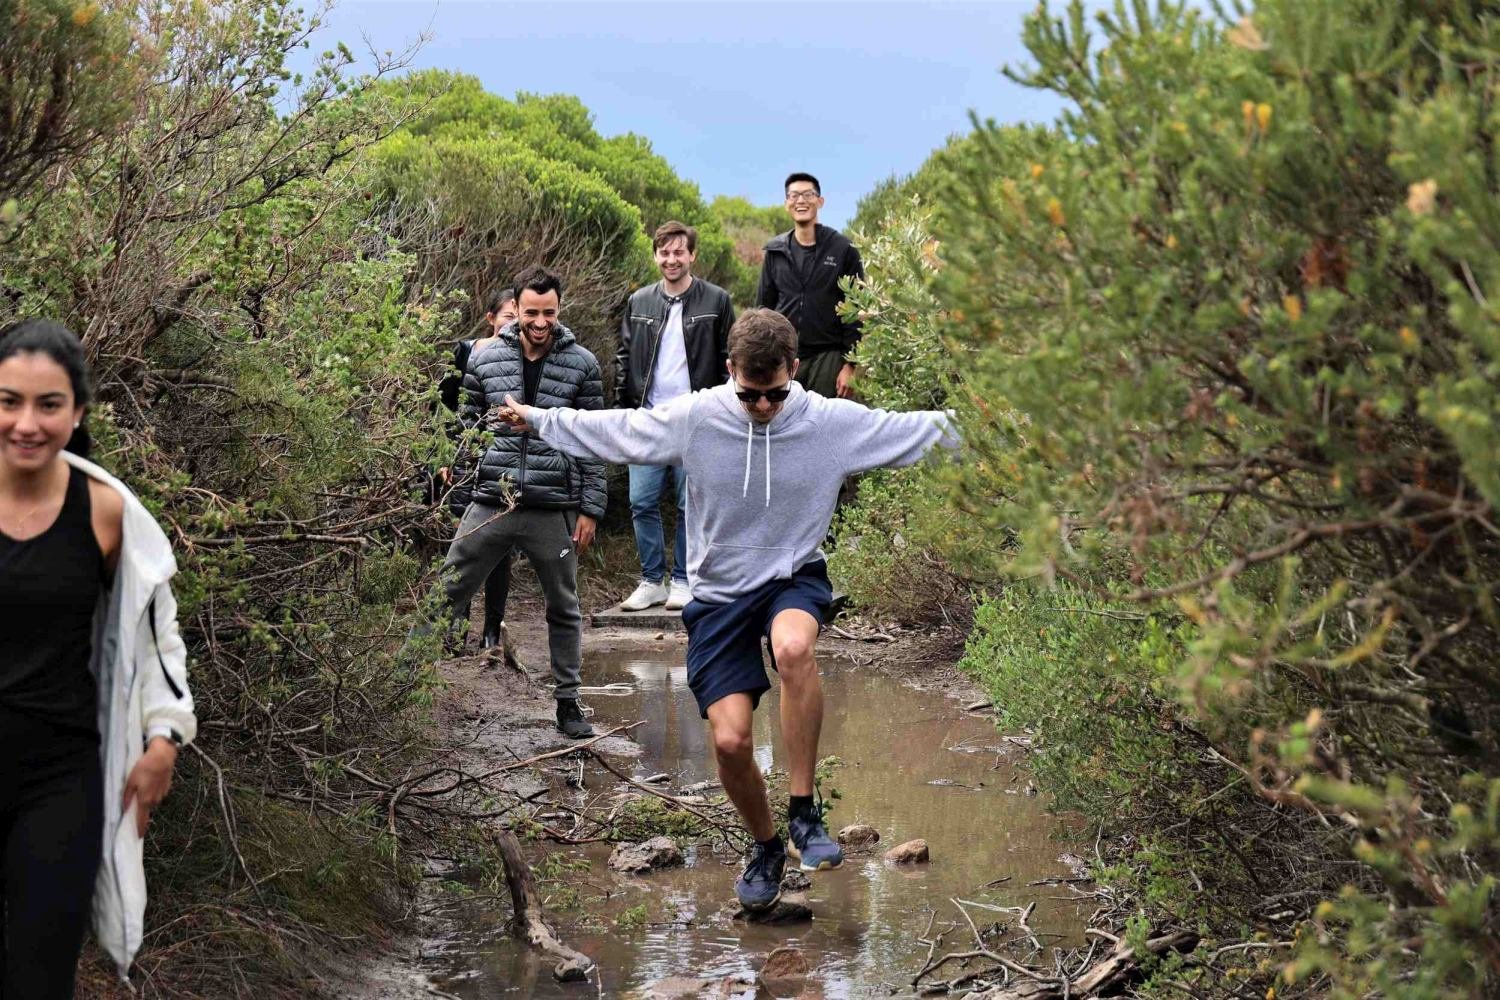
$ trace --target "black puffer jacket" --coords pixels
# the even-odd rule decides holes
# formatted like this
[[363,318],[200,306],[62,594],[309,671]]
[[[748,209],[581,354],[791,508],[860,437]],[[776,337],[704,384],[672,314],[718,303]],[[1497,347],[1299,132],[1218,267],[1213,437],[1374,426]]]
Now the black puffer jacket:
[[[604,463],[578,460],[560,453],[536,437],[500,425],[492,431],[494,438],[481,457],[476,471],[470,463],[459,471],[460,486],[471,486],[474,501],[503,507],[508,488],[521,507],[577,510],[596,519],[602,518],[607,504]],[[466,428],[480,427],[488,410],[504,403],[507,394],[521,401],[524,391],[523,359],[516,323],[502,328],[497,339],[473,353],[465,373],[461,420]],[[603,409],[602,375],[595,356],[579,344],[569,329],[557,326],[552,347],[545,361],[534,405],[545,408],[564,407],[592,410]]]
[[[658,349],[666,324],[669,303],[660,281],[633,292],[622,322],[615,360],[615,407],[635,408],[643,405],[649,393]],[[683,335],[691,388],[695,391],[715,386],[726,381],[727,339],[736,316],[729,294],[719,286],[695,277],[683,296]]]

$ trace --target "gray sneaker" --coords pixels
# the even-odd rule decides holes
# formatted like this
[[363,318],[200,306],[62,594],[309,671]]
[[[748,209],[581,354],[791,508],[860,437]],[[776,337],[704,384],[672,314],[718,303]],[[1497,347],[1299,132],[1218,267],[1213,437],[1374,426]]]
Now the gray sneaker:
[[767,909],[774,905],[780,895],[780,887],[786,860],[785,848],[778,839],[776,848],[768,849],[757,842],[753,844],[747,866],[735,884],[736,897],[747,910],[759,911]]
[[799,868],[805,872],[833,869],[840,867],[843,861],[843,854],[839,845],[830,837],[821,819],[806,815],[798,815],[789,819],[790,842],[787,852],[800,861]]

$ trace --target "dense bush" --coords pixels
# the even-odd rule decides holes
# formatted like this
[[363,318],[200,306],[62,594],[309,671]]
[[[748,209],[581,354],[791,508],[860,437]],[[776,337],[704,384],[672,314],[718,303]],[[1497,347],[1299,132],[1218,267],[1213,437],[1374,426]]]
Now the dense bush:
[[[1166,913],[1192,909],[1212,934],[1272,933],[1296,945],[1272,963],[1292,983],[1335,995],[1467,996],[1494,986],[1500,963],[1494,883],[1500,864],[1499,706],[1493,582],[1500,567],[1496,321],[1489,299],[1500,265],[1492,240],[1496,20],[1484,4],[1266,0],[1236,22],[1181,4],[1118,6],[1090,21],[1080,5],[1030,18],[1025,37],[1036,64],[1014,76],[1069,98],[1057,130],[1028,147],[1007,130],[981,124],[939,174],[932,226],[940,265],[919,282],[941,305],[970,460],[948,480],[950,529],[931,543],[935,559],[962,547],[972,577],[1069,581],[1073,593],[1011,589],[980,610],[969,662],[1036,732],[1056,785],[1111,830],[1144,822],[1133,867]],[[1044,611],[1040,602],[1148,616],[1170,641],[1131,645],[1148,623]],[[1106,721],[1121,709],[1173,738],[1147,747]],[[1148,811],[1104,809],[1114,785],[1147,790]],[[1071,700],[1075,683],[1119,690],[1111,712]],[[1175,974],[1209,988],[1224,966],[1198,960]],[[1027,648],[1017,627],[1030,621],[1053,641]]]
[[[722,223],[704,202],[695,184],[680,178],[645,138],[631,133],[606,138],[596,131],[591,113],[575,96],[519,93],[513,101],[486,92],[473,77],[429,69],[385,85],[393,95],[398,93],[415,115],[407,131],[422,142],[412,144],[423,151],[448,143],[468,151],[471,165],[458,188],[446,191],[442,178],[416,174],[410,180],[431,180],[434,197],[447,199],[465,251],[464,258],[484,262],[470,282],[488,289],[534,259],[546,261],[558,254],[587,257],[573,245],[594,246],[593,213],[605,212],[604,243],[614,238],[616,219],[624,206],[635,208],[639,258],[622,268],[620,293],[609,299],[590,291],[587,321],[602,320],[631,286],[653,278],[648,234],[670,218],[689,223],[700,230],[696,273],[730,289],[754,283],[755,273],[738,259]],[[569,215],[561,227],[567,236],[549,234],[541,240],[505,239],[512,218],[526,226],[526,195],[577,187],[585,176],[617,206],[607,207],[597,199],[584,214]],[[530,172],[544,179],[523,192],[503,189],[514,170],[500,162],[520,155],[534,164]],[[497,193],[481,195],[475,203],[464,195],[488,182]],[[504,216],[481,214],[479,204],[504,209]],[[574,202],[563,196],[556,204],[571,213]],[[573,322],[577,332],[595,333],[585,323]],[[403,195],[407,201],[424,189],[418,185]]]
[[[83,334],[94,364],[100,404],[90,418],[98,460],[130,482],[166,528],[182,569],[175,581],[201,725],[199,740],[180,760],[177,786],[147,844],[151,900],[139,979],[154,996],[227,996],[250,980],[266,996],[306,996],[307,965],[333,942],[384,935],[417,879],[411,847],[450,835],[454,819],[394,802],[436,682],[431,672],[400,667],[391,656],[442,525],[412,488],[443,445],[431,416],[434,346],[450,333],[458,312],[447,294],[415,282],[416,257],[397,248],[370,198],[369,149],[402,125],[404,109],[346,70],[349,54],[335,50],[300,80],[285,65],[312,26],[282,2],[157,5],[115,29],[174,42],[116,54],[137,60],[125,76],[144,81],[124,120],[52,155],[48,169],[18,195],[14,226],[0,248],[0,320],[36,315],[59,318]],[[85,973],[85,996],[114,977]]]
[[650,248],[638,211],[598,176],[563,161],[547,159],[505,137],[416,137],[402,132],[383,143],[375,153],[375,178],[387,209],[387,227],[419,261],[419,279],[436,287],[463,290],[469,297],[463,330],[474,329],[482,319],[488,295],[529,261],[543,262],[564,276],[564,321],[602,361],[612,356],[615,336],[614,306],[649,274]]
[[[831,564],[832,575],[857,604],[911,621],[967,620],[970,583],[951,567],[958,548],[949,544],[948,513],[940,478],[928,466],[878,471],[859,479],[858,502],[842,506],[834,526],[838,542]],[[859,366],[858,392],[866,404],[894,409],[944,408],[959,376],[939,333],[939,307],[930,285],[938,261],[933,240],[928,236],[929,215],[914,198],[885,220],[877,234],[853,233],[860,244],[868,280],[848,287],[844,310],[862,321],[864,333],[855,358]]]
[[710,203],[709,211],[730,241],[732,253],[741,266],[737,269],[732,283],[724,286],[730,291],[737,308],[753,306],[766,242],[774,235],[792,228],[790,217],[782,206],[755,206],[747,198],[720,195]]
[[[12,196],[26,191],[51,165],[66,162],[113,129],[127,116],[131,102],[143,82],[141,63],[133,57],[128,19],[116,11],[65,0],[7,0],[0,13],[6,31],[0,37],[0,161],[0,204],[8,218],[20,209]],[[0,226],[13,221],[0,216]]]

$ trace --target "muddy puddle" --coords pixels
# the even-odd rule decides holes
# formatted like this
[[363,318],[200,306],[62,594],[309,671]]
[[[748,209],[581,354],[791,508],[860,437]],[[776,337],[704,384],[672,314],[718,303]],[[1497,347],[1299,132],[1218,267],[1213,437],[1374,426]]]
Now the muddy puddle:
[[[589,845],[563,856],[589,860],[590,868],[561,875],[542,888],[578,904],[550,912],[564,939],[599,962],[600,981],[561,985],[551,978],[552,963],[502,934],[507,908],[469,913],[467,931],[436,955],[435,985],[461,998],[644,997],[650,984],[676,977],[705,979],[754,974],[771,951],[782,944],[800,947],[813,969],[803,997],[848,998],[914,996],[910,982],[929,951],[918,939],[935,916],[935,930],[958,923],[945,941],[964,951],[973,937],[949,898],[996,906],[1037,905],[1029,921],[1045,945],[1075,945],[1093,905],[1063,885],[1029,886],[1035,880],[1073,877],[1065,852],[1076,851],[1017,765],[1025,752],[1004,741],[991,724],[938,694],[914,690],[875,672],[833,659],[824,663],[826,706],[821,753],[841,758],[830,783],[840,794],[829,817],[830,829],[867,822],[882,834],[877,851],[848,858],[840,870],[815,874],[808,899],[816,917],[810,924],[754,926],[733,919],[732,886],[738,865],[705,850],[688,853],[688,866],[626,879],[607,870],[608,845]],[[673,790],[715,778],[710,739],[687,686],[680,649],[596,656],[585,668],[585,702],[593,707],[595,727],[644,719],[633,734],[642,751],[638,758],[620,758],[616,766],[638,778],[668,772]],[[779,693],[772,689],[756,714],[757,760],[766,771],[785,767],[776,720]],[[896,867],[881,860],[881,850],[919,836],[930,844],[930,864]],[[587,774],[579,801],[612,789],[609,776]],[[980,926],[1009,918],[979,906],[967,907]]]

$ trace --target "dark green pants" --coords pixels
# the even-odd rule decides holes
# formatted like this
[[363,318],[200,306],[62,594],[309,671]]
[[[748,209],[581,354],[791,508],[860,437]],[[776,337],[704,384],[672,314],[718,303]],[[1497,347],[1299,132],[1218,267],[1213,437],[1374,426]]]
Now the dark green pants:
[[806,389],[820,394],[828,398],[837,398],[837,376],[844,363],[841,350],[832,350],[801,358],[796,379]]

